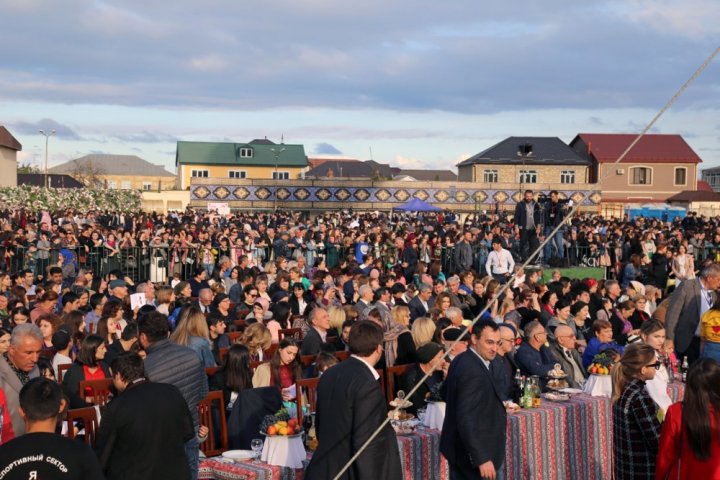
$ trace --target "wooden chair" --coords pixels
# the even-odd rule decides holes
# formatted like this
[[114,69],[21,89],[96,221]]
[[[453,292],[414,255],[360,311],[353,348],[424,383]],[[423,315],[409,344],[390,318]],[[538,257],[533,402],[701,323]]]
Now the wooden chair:
[[230,340],[230,344],[232,344],[237,343],[238,339],[239,339],[243,336],[243,332],[239,331],[234,331],[236,332],[230,332],[226,334]]
[[214,376],[218,371],[219,371],[220,367],[206,367],[205,370],[207,376],[210,377]]
[[296,381],[297,395],[296,401],[297,405],[297,417],[299,422],[302,423],[303,416],[302,411],[302,392],[306,393],[309,406],[309,412],[316,412],[317,390],[319,382],[319,377],[303,379]]
[[415,364],[406,364],[404,365],[398,365],[391,367],[387,368],[387,377],[386,381],[387,389],[386,394],[388,403],[394,400],[396,393],[395,382],[396,378],[394,377],[403,375],[411,369]]
[[341,362],[348,359],[350,355],[350,352],[348,351],[336,351],[335,355],[339,362]]
[[220,348],[218,352],[219,359],[219,363],[222,364],[224,363],[225,356],[227,355],[228,349],[229,348]]
[[264,351],[264,358],[271,359],[277,350],[278,349],[278,345],[277,343],[273,343],[268,349]]
[[[207,427],[209,431],[207,439],[199,447],[206,457],[210,457],[219,455],[228,449],[228,436],[225,403],[222,391],[210,391],[207,396],[198,403],[199,424]],[[220,429],[219,444],[215,441],[215,428],[217,425]],[[213,413],[214,407],[218,413],[217,424],[213,421]]]
[[286,336],[295,336],[296,340],[301,341],[302,341],[303,337],[302,330],[301,328],[291,328],[287,329],[280,329],[278,333],[279,333],[279,340],[281,340]]
[[239,319],[233,320],[233,324],[234,326],[239,332],[243,332],[247,326],[243,316],[243,319]]
[[[84,401],[88,396],[93,399],[91,404],[103,406],[106,405],[109,401],[111,393],[110,388],[112,385],[112,379],[108,379],[86,380],[80,381],[79,387],[80,391],[80,396]],[[91,395],[86,395],[86,389],[91,389]]]
[[85,429],[84,441],[89,447],[94,447],[96,439],[96,434],[99,426],[97,418],[97,411],[93,406],[76,409],[71,409],[67,411],[67,436],[72,439],[75,439],[74,422],[77,421],[81,421]]
[[72,365],[72,363],[67,363],[69,364],[59,364],[58,367],[58,377],[57,379],[58,383],[62,383],[63,378],[66,372]]
[[300,358],[301,363],[304,368],[311,366],[314,363],[317,356],[315,355],[302,355]]
[[385,392],[385,371],[382,369],[376,369],[377,372],[379,376],[378,380],[380,383],[382,391]]

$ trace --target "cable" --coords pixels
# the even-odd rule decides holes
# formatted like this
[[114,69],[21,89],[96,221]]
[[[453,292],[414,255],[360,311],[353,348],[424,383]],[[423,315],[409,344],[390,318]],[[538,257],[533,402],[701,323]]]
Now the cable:
[[[621,162],[646,133],[650,130],[659,119],[687,89],[692,82],[699,76],[720,52],[720,47],[717,47],[692,75],[676,92],[664,106],[630,144],[620,156],[610,165],[615,165]],[[339,473],[333,479],[338,480],[357,459],[367,447],[390,421],[388,416],[383,422],[345,465]],[[449,354],[454,346],[466,335],[490,307],[491,301],[486,306],[473,320],[470,325],[466,326],[459,337],[436,363],[432,365],[430,372],[434,371]],[[564,221],[558,225],[551,231],[522,265],[523,271],[563,226]],[[406,399],[411,397],[425,380],[430,377],[430,373],[426,373],[406,395]],[[575,204],[566,217],[572,217],[584,199],[601,190],[597,189],[588,194],[584,194],[583,198]],[[504,293],[511,285],[510,279],[498,292],[498,297]],[[609,176],[612,169],[607,169],[606,173],[597,182],[600,186],[605,178]],[[400,409],[399,405],[396,410]]]

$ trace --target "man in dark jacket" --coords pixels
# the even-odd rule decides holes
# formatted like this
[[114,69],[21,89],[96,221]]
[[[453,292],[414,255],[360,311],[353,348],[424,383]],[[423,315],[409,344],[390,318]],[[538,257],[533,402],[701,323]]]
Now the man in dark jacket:
[[[313,456],[305,474],[306,480],[323,480],[335,478],[346,464],[366,442],[370,436],[387,418],[385,397],[378,382],[378,375],[374,367],[383,354],[383,333],[381,327],[370,321],[359,321],[353,325],[349,335],[350,358],[327,370],[321,377],[317,392],[316,428],[319,446]],[[403,478],[397,440],[392,428],[388,422],[340,478],[344,480],[355,479],[396,479]]]
[[121,394],[108,405],[103,415],[98,434],[96,449],[104,470],[109,479],[124,478],[158,478],[189,479],[191,475],[185,452],[185,444],[195,436],[191,414],[183,397],[175,386],[161,383],[152,383],[146,380],[142,358],[136,353],[121,353],[111,364],[114,385]]
[[451,478],[466,479],[495,478],[504,468],[507,422],[506,414],[495,369],[502,368],[496,360],[497,350],[500,340],[499,326],[490,320],[480,320],[473,326],[471,339],[472,347],[454,359],[450,366],[445,383],[445,396],[447,403],[440,444],[440,451],[449,462]]
[[531,253],[535,251],[539,245],[538,234],[542,224],[542,217],[540,208],[537,202],[535,202],[532,190],[526,190],[524,194],[524,200],[518,203],[515,210],[513,221],[515,225],[516,232],[519,236],[520,244],[520,255],[523,261],[527,259]]
[[530,376],[536,375],[540,377],[541,387],[544,389],[548,379],[548,373],[552,370],[557,362],[556,358],[550,350],[545,344],[547,340],[547,333],[541,323],[536,319],[526,325],[525,329],[526,341],[521,344],[515,355],[515,359],[523,375]]
[[458,273],[467,271],[472,269],[473,259],[473,255],[471,243],[473,235],[468,229],[463,234],[462,239],[455,245],[453,255],[454,265],[455,267],[454,272]]
[[[208,395],[208,381],[200,358],[191,348],[172,343],[168,340],[169,328],[167,317],[159,312],[152,312],[140,318],[138,322],[139,342],[146,351],[145,368],[146,376],[150,381],[158,383],[167,383],[173,385],[179,389],[185,400],[192,416],[194,432],[197,434],[199,423],[197,403]],[[186,452],[193,480],[197,478],[199,459],[199,448],[197,437],[193,436],[186,444]]]

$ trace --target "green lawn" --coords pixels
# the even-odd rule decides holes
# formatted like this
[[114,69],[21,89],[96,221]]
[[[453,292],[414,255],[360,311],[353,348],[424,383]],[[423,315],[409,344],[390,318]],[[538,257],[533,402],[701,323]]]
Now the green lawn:
[[[571,268],[561,268],[562,275],[572,279],[579,278],[577,279],[590,278],[600,279],[604,278],[605,268],[579,267],[573,267]],[[551,268],[543,269],[543,281],[546,283],[551,281],[552,272],[556,269]]]

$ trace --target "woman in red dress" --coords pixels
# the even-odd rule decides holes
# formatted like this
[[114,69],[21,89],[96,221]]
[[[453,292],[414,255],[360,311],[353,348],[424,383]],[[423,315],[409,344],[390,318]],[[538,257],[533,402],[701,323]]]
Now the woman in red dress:
[[110,372],[104,360],[107,349],[103,338],[98,335],[89,335],[82,340],[80,350],[76,359],[64,376],[62,384],[63,389],[69,400],[69,408],[81,408],[93,403],[92,391],[86,391],[84,401],[81,397],[80,392],[80,382],[86,380],[91,380],[111,378]]
[[656,480],[697,479],[711,480],[720,478],[720,392],[717,387],[720,383],[720,365],[712,359],[705,358],[698,361],[689,372],[683,401],[669,406],[662,428],[658,455],[656,465]]

